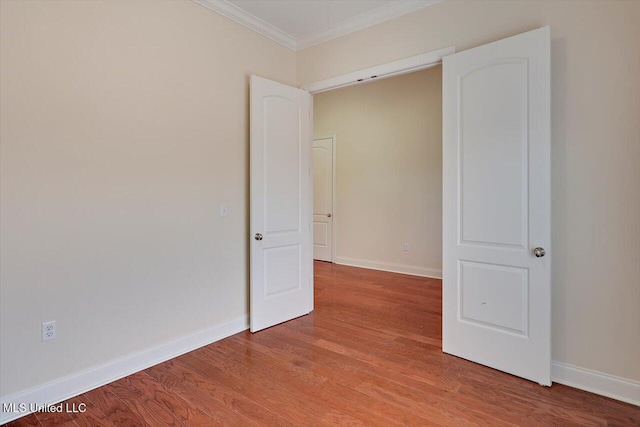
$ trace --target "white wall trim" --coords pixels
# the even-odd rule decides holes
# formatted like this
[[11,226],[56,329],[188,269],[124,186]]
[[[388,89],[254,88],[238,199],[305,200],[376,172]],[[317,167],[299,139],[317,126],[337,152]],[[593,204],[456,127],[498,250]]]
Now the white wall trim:
[[596,371],[558,362],[553,361],[551,371],[552,381],[558,383],[618,400],[635,405],[640,406],[640,382],[627,379]]
[[444,0],[400,0],[380,7],[356,16],[345,21],[339,22],[329,27],[313,33],[307,36],[298,38],[296,44],[296,50],[301,50],[367,28],[424,8],[439,3]]
[[450,55],[455,53],[455,46],[450,46],[444,48],[429,52],[371,67],[357,71],[333,77],[301,86],[301,88],[313,94],[364,83],[400,75],[417,71],[432,67],[441,63],[443,57]]
[[384,271],[404,274],[416,276],[440,279],[442,278],[442,270],[439,269],[400,264],[382,262],[345,257],[337,255],[333,261],[337,264],[363,268]]
[[249,327],[248,316],[243,316],[228,322],[202,330],[192,334],[141,352],[134,353],[104,364],[86,369],[33,388],[3,398],[0,403],[0,425],[28,414],[27,412],[3,412],[2,405],[14,403],[49,405],[63,401],[145,369],[245,330]]
[[219,14],[228,18],[241,25],[270,39],[275,42],[292,50],[296,51],[296,39],[291,35],[253,15],[225,0],[192,0],[197,3]]

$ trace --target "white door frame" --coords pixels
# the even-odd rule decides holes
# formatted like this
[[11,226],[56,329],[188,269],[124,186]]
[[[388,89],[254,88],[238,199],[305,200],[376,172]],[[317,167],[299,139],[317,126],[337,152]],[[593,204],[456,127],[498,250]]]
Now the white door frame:
[[314,94],[354,85],[366,83],[374,80],[378,80],[409,73],[425,69],[441,64],[444,56],[450,55],[456,52],[455,46],[451,46],[387,63],[370,67],[357,71],[300,86],[302,89]]
[[336,183],[337,159],[336,155],[337,151],[337,138],[335,133],[331,135],[314,137],[312,143],[317,140],[328,139],[332,139],[332,213],[332,237],[331,262],[334,263],[337,256],[337,206],[337,187]]

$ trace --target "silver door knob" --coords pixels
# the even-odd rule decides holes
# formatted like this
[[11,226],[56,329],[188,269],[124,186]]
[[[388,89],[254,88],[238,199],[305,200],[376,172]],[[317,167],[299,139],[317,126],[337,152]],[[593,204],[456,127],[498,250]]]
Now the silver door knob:
[[259,233],[256,233],[254,239],[255,237],[255,240],[259,241],[263,240],[263,235]]
[[533,252],[536,257],[541,258],[539,257],[544,257],[546,253],[545,249],[541,247],[536,247]]
[[329,217],[332,217],[332,215],[333,214],[329,213],[328,212],[327,217],[331,218]]

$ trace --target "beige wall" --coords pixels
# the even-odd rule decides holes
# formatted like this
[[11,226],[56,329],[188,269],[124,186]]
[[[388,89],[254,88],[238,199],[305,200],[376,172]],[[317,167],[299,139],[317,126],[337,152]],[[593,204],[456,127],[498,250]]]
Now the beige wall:
[[[247,315],[248,307],[247,286],[248,124],[248,75],[253,73],[289,84],[295,83],[295,53],[190,1],[145,2],[83,1],[0,1],[1,11],[1,284],[1,390],[3,396]],[[44,344],[40,339],[40,324],[49,320],[57,320],[58,339]],[[228,203],[229,217],[219,218],[219,204]]]
[[[316,137],[336,134],[337,144],[336,194],[337,202],[334,219],[337,230],[336,262],[376,264],[381,267],[429,275],[441,275],[442,249],[442,74],[439,66],[427,70],[365,84],[322,93],[314,96],[314,133]],[[403,251],[403,243],[410,243],[410,252]]]
[[552,34],[552,163],[553,293],[553,360],[636,380],[640,378],[640,161],[640,2],[502,1],[447,1],[405,16],[299,52],[296,57],[298,83],[302,84],[452,45],[459,51],[549,24]]

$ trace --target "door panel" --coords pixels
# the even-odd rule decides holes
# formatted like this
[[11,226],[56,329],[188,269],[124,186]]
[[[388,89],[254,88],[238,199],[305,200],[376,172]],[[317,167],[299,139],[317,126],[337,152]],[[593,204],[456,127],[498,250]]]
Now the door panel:
[[292,245],[269,248],[264,250],[264,263],[265,267],[264,276],[264,296],[267,298],[286,292],[299,290],[302,282],[301,273],[301,244],[294,244]]
[[[460,77],[459,101],[460,105],[460,161],[459,170],[464,172],[461,176],[461,238],[464,243],[474,243],[513,246],[526,248],[527,224],[527,129],[528,125],[527,110],[527,61],[521,57],[509,60],[499,59]],[[488,188],[500,191],[483,191]]]
[[265,208],[264,213],[265,233],[299,232],[301,216],[300,204],[301,194],[300,170],[301,164],[300,153],[299,108],[294,101],[277,96],[265,96],[263,100],[264,122],[264,168],[263,175]]
[[314,164],[313,171],[314,180],[313,185],[314,189],[313,224],[314,259],[331,262],[333,259],[332,255],[333,251],[333,228],[334,224],[333,205],[333,184],[334,138],[323,138],[314,140],[313,147],[313,160]]
[[311,264],[311,199],[310,195],[311,97],[307,92],[254,76],[251,76],[251,119],[250,163],[251,219],[250,328],[254,332],[308,313],[312,309],[313,283]]
[[460,318],[469,322],[500,330],[509,331],[526,336],[528,328],[528,275],[526,269],[490,264],[465,261],[459,261],[460,289]]
[[[443,351],[544,384],[550,385],[550,105],[550,33],[547,27],[446,57],[443,63]],[[546,256],[538,258],[533,252],[537,246],[545,248]]]

